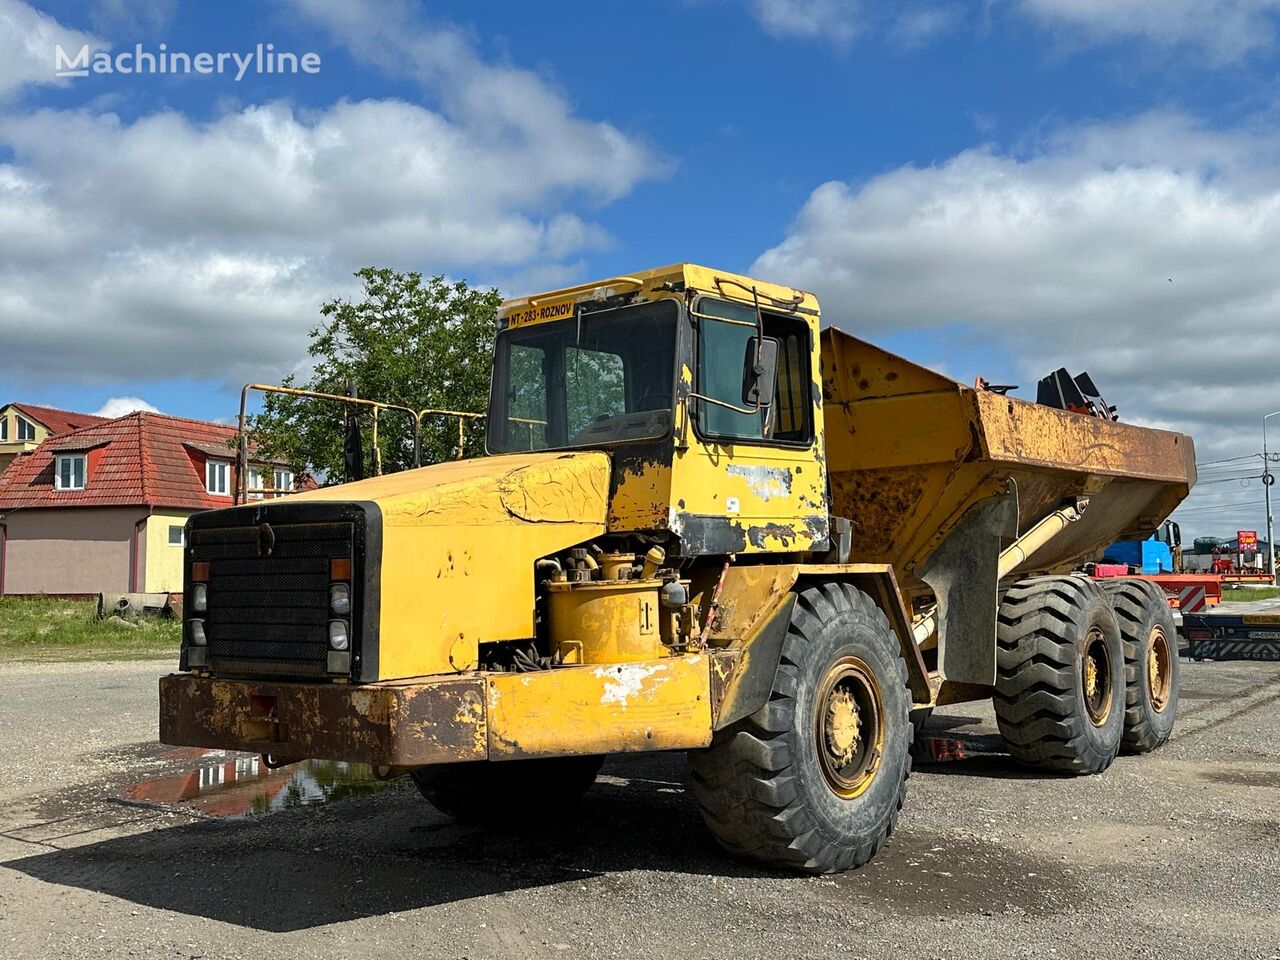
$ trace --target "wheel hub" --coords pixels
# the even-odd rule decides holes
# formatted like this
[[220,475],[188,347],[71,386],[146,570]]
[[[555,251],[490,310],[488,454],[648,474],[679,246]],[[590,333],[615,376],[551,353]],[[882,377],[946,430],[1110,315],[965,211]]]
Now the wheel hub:
[[855,799],[870,786],[879,768],[884,746],[883,702],[878,681],[871,667],[864,661],[855,657],[845,657],[838,660],[828,668],[818,688],[813,724],[818,758],[825,780],[834,793],[845,799]]
[[1147,678],[1148,692],[1152,707],[1157,712],[1163,712],[1168,705],[1173,686],[1171,653],[1169,642],[1163,627],[1157,625],[1152,628],[1149,638],[1147,662]]
[[826,727],[828,747],[831,752],[842,764],[846,764],[851,760],[859,741],[860,733],[860,724],[857,706],[851,693],[845,689],[835,689],[829,700]]
[[1105,636],[1099,628],[1093,628],[1085,638],[1081,660],[1081,686],[1087,714],[1091,723],[1096,727],[1104,726],[1112,710],[1112,663]]

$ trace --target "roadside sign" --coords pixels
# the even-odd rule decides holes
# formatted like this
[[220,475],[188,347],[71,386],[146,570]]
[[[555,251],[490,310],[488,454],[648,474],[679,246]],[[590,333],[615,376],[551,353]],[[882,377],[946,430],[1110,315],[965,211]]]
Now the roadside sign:
[[1256,531],[1250,530],[1239,530],[1237,533],[1238,553],[1253,553],[1257,551],[1258,543],[1258,536]]

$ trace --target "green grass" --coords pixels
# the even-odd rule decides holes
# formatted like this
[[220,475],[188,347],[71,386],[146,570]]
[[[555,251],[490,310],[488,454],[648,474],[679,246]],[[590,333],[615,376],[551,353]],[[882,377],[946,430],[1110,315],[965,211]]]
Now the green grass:
[[1244,602],[1274,598],[1280,596],[1280,588],[1270,587],[1223,587],[1223,602]]
[[132,627],[115,626],[109,621],[96,619],[96,602],[30,598],[0,597],[0,661],[122,660],[171,657],[176,659],[181,636],[180,621],[145,618]]

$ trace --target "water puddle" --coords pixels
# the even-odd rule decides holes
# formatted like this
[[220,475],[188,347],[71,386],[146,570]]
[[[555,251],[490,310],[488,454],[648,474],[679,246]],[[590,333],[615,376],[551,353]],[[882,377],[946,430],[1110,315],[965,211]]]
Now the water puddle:
[[387,789],[393,782],[375,779],[368,765],[322,760],[308,760],[273,770],[267,767],[257,755],[218,750],[183,750],[166,755],[165,759],[185,760],[189,767],[183,771],[131,784],[122,791],[122,798],[131,802],[189,810],[213,817],[240,817],[321,804],[347,798],[363,796]]

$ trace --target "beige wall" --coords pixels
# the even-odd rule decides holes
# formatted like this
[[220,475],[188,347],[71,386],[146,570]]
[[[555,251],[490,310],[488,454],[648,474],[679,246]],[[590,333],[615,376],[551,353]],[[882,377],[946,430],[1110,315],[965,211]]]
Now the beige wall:
[[87,508],[52,508],[11,511],[0,517],[7,529],[4,557],[4,590],[5,594],[126,592],[129,588],[130,548],[136,522],[145,516],[145,509],[133,507]]
[[[7,440],[0,441],[0,473],[18,453],[34,450],[44,440],[49,436],[49,432],[43,425],[29,417],[20,414],[10,404],[0,408],[0,420],[6,420],[8,429]],[[33,440],[17,441],[17,416],[21,416],[35,427],[35,436]]]
[[195,511],[158,510],[148,519],[146,527],[144,560],[145,564],[145,583],[144,592],[178,592],[182,591],[184,549],[180,546],[174,546],[169,544],[169,531],[171,526],[182,526]]

